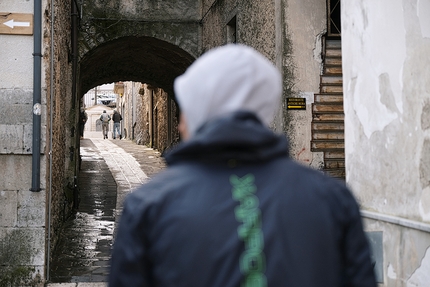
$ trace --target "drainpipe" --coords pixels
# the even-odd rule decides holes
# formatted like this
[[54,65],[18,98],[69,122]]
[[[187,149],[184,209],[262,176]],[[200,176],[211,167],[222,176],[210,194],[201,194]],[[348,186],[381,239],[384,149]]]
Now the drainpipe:
[[72,1],[72,53],[73,57],[72,70],[72,109],[76,109],[75,108],[77,89],[77,85],[76,81],[77,77],[77,73],[78,47],[78,15],[79,17],[78,10],[78,4],[76,0]]
[[33,57],[34,61],[33,68],[33,126],[32,149],[32,186],[29,191],[38,192],[41,190],[40,185],[40,153],[41,131],[41,60],[42,56],[41,51],[41,32],[42,28],[41,17],[41,0],[34,0],[34,49]]

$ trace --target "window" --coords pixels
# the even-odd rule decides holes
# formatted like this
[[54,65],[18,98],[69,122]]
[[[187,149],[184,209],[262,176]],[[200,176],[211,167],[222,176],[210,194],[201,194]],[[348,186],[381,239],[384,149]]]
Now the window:
[[236,16],[234,16],[227,24],[227,43],[237,43],[237,39],[236,22]]
[[328,20],[327,18],[328,28],[328,36],[340,36],[341,34],[341,0],[327,0],[327,12]]

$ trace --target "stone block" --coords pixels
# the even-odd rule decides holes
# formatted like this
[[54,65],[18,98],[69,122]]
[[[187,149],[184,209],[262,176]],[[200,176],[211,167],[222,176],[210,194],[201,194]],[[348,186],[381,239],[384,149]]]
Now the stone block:
[[17,222],[18,227],[41,227],[45,226],[46,202],[46,195],[44,189],[40,192],[33,192],[24,190],[18,192]]
[[11,125],[16,124],[27,124],[32,123],[33,119],[33,113],[32,104],[12,104],[8,103],[10,104],[5,104],[2,106],[0,106],[0,112],[2,115],[2,121],[1,119],[2,124],[7,124]]
[[106,287],[108,286],[107,283],[102,282],[98,282],[96,283],[78,283],[77,287]]
[[[31,124],[24,126],[23,137],[23,153],[26,154],[32,154],[33,148],[32,150],[33,142],[32,144],[33,136],[33,125]],[[42,146],[41,149],[42,151]]]
[[15,191],[0,191],[0,226],[5,227],[12,227],[16,225],[17,221],[17,205],[18,207],[17,192]]
[[12,228],[2,229],[0,234],[0,252],[4,264],[9,265],[41,266],[45,266],[45,229],[43,228]]
[[31,166],[32,160],[31,156],[27,155],[8,155],[0,154],[0,166],[2,167],[2,171],[0,174],[0,190],[28,190],[31,186]]
[[[3,116],[0,120],[0,153],[30,154],[32,151],[33,115],[32,104],[32,96],[33,94],[31,90],[17,89],[0,89],[0,112]],[[47,108],[45,104],[42,104],[41,127],[41,152],[44,153],[46,148],[46,118]]]
[[23,151],[23,135],[24,127],[21,125],[8,125],[0,124],[0,153],[7,154],[16,153],[21,154]]
[[[31,122],[30,124],[24,125],[23,140],[23,154],[30,154],[32,153],[32,149],[33,143],[32,144],[33,136],[33,123]],[[40,153],[43,154],[46,152],[46,141],[47,143],[46,134],[46,125],[43,123],[46,123],[46,106],[42,105],[41,131],[40,138],[41,139],[40,146]]]
[[[23,153],[25,154],[32,153],[32,148],[33,142],[32,144],[33,136],[33,126],[31,125],[28,125],[24,126],[23,149]],[[41,128],[41,132],[40,139],[41,137],[40,148],[40,152],[41,154],[45,154],[47,152],[46,149],[47,148],[46,144],[47,140],[45,134],[46,136],[46,126],[42,124]]]
[[32,105],[33,101],[33,93],[32,89],[21,89],[16,88],[12,89],[0,89],[0,104],[1,106],[12,105]]
[[33,71],[32,67],[33,63],[33,37],[24,37],[21,35],[0,35],[0,52],[1,50],[0,59],[2,64],[2,68],[0,71],[0,87],[8,88],[19,87],[23,87],[28,88],[32,87],[33,81]]
[[[2,0],[0,3],[0,11],[18,11],[21,13],[33,13],[34,9],[33,2],[29,1],[25,1],[7,0]],[[8,36],[10,35],[5,35]]]

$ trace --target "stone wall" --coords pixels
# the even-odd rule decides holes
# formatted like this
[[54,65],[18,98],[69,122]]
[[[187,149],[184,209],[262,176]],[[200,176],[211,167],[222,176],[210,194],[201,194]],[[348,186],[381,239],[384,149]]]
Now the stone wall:
[[[179,135],[177,127],[178,123],[178,114],[176,106],[173,100],[169,100],[168,95],[164,90],[150,85],[133,82],[125,82],[125,94],[121,102],[124,107],[123,117],[125,127],[132,132],[127,132],[127,138],[133,140],[138,144],[142,144],[162,152],[172,145],[172,142],[178,143]],[[171,112],[168,112],[168,105],[170,105]]]
[[[5,66],[0,72],[0,108],[3,115],[0,124],[0,163],[4,172],[0,174],[0,261],[2,265],[0,273],[1,283],[16,286],[23,284],[37,284],[43,282],[46,276],[47,246],[53,247],[63,219],[69,210],[63,210],[67,183],[73,180],[77,155],[76,126],[76,111],[72,109],[71,82],[71,65],[68,60],[70,48],[70,4],[68,0],[56,1],[54,28],[54,37],[55,45],[51,45],[51,11],[50,2],[42,1],[42,62],[41,77],[42,81],[41,96],[41,125],[40,192],[31,192],[32,165],[33,91],[33,36],[13,35],[0,35],[0,59]],[[20,2],[7,0],[0,3],[0,11],[33,14],[33,1]],[[48,216],[48,203],[52,199],[51,217]],[[48,234],[47,226],[51,226],[50,233],[52,238],[47,238]],[[71,145],[74,157],[69,159]],[[53,73],[51,73],[51,58],[53,65]],[[54,55],[51,54],[51,47],[54,47]],[[52,136],[52,149],[49,143]],[[50,162],[50,151],[52,158]]]
[[[317,168],[321,167],[322,153],[312,153],[310,149],[313,94],[319,92],[319,77],[321,69],[321,37],[326,29],[326,0],[289,1],[285,0],[242,1],[234,0],[224,0],[214,1],[204,0],[202,8],[202,50],[206,51],[211,48],[231,42],[231,31],[235,29],[236,42],[253,47],[273,62],[279,69],[283,76],[283,100],[279,104],[279,113],[272,126],[274,130],[287,134],[290,139],[290,152],[292,157],[307,165]],[[287,97],[306,97],[307,102],[306,111],[287,111],[285,102]]]
[[275,8],[274,1],[265,0],[263,1],[249,1],[227,0],[214,1],[204,0],[202,8],[202,50],[206,51],[214,47],[223,45],[232,41],[229,34],[230,27],[236,25],[236,42],[253,47],[274,62],[275,60]]
[[139,95],[139,91],[141,87],[141,83],[137,82],[125,81],[127,82],[123,82],[124,88],[124,93],[117,101],[117,109],[121,114],[123,118],[122,125],[122,129],[123,137],[132,140],[141,137],[140,130],[136,128],[139,124],[139,111],[141,107],[142,103],[141,98]]
[[79,100],[72,96],[72,63],[69,54],[72,48],[71,37],[71,19],[70,4],[68,0],[63,0],[55,2],[54,29],[54,45],[52,55],[50,7],[48,2],[45,12],[44,21],[45,25],[43,46],[46,61],[45,76],[47,95],[47,113],[52,119],[48,118],[46,122],[46,139],[52,138],[52,147],[47,146],[46,153],[48,154],[51,148],[51,160],[46,159],[46,169],[51,171],[46,177],[46,182],[52,185],[47,189],[48,193],[47,197],[52,204],[46,209],[50,208],[51,217],[47,219],[46,226],[51,226],[51,238],[47,238],[50,245],[50,251],[54,248],[63,222],[71,214],[77,190],[73,187],[79,182],[74,178],[77,174],[79,149],[79,128],[78,124]]
[[112,0],[83,2],[82,9],[82,18],[80,22],[79,58],[80,66],[79,93],[83,93],[95,86],[120,80],[125,80],[148,83],[160,87],[169,93],[173,92],[172,82],[176,76],[183,73],[186,68],[200,53],[199,29],[200,9],[199,1],[189,0],[168,1],[154,0],[134,0],[130,1]]
[[[18,285],[31,280],[31,276],[36,276],[37,280],[44,276],[45,252],[45,222],[46,184],[45,180],[46,170],[45,161],[46,139],[44,135],[46,119],[46,96],[43,83],[41,92],[42,116],[41,166],[40,173],[42,191],[33,193],[29,190],[32,186],[32,155],[33,105],[33,36],[23,35],[11,35],[1,34],[0,39],[0,60],[3,67],[0,72],[0,109],[2,116],[0,120],[0,164],[2,168],[0,175],[0,285],[5,284]],[[33,14],[33,1],[19,2],[11,0],[6,0],[0,2],[0,12],[8,12]]]

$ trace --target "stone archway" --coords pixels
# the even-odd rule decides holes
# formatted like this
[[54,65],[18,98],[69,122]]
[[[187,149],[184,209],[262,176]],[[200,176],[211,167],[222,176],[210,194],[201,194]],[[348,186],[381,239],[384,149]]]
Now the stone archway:
[[81,95],[94,86],[121,80],[128,80],[147,83],[157,87],[163,88],[169,95],[173,95],[173,81],[179,75],[185,72],[186,68],[194,61],[194,57],[187,52],[176,46],[167,42],[151,37],[145,37],[127,36],[110,41],[100,45],[86,54],[81,60],[79,64],[79,76],[78,93]]
[[[129,139],[140,141],[139,135],[147,133],[145,124],[147,119],[143,116],[139,119],[140,113],[146,114],[148,106],[142,103],[145,99],[159,108],[164,113],[159,115],[160,122],[150,124],[150,131],[162,131],[163,140],[154,140],[158,138],[154,133],[150,133],[150,146],[162,151],[174,143],[177,137],[178,108],[174,103],[173,83],[175,78],[185,72],[188,66],[194,61],[194,57],[177,46],[162,40],[151,37],[126,36],[103,43],[90,51],[80,60],[78,74],[78,92],[80,96],[95,86],[108,83],[122,81],[128,81],[147,84],[152,88],[145,93],[151,93],[151,100],[148,99],[148,95],[138,97],[130,107],[130,111],[122,110],[125,125],[124,129],[129,131]],[[140,90],[138,86],[135,90]]]

